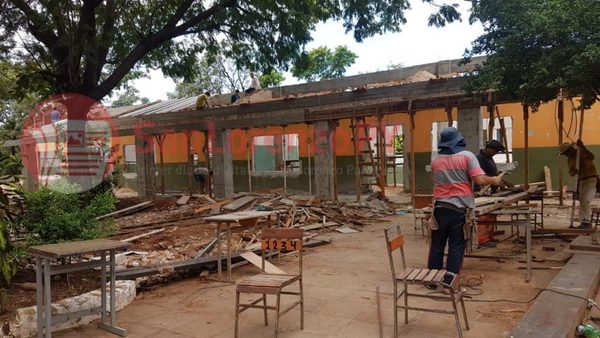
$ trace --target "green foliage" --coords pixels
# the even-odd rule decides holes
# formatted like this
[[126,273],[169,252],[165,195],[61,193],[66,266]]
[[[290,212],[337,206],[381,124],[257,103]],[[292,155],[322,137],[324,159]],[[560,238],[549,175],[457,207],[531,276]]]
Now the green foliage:
[[466,54],[467,58],[478,54],[489,54],[482,68],[477,70],[479,76],[473,77],[468,89],[472,91],[484,90],[490,88],[499,90],[502,94],[511,96],[535,107],[541,103],[554,99],[562,87],[569,96],[583,96],[582,105],[588,107],[600,98],[600,35],[597,30],[600,25],[600,5],[598,1],[580,0],[553,0],[549,1],[527,0],[472,0],[473,6],[471,21],[479,21],[484,25],[485,33],[474,41],[472,49]]
[[286,80],[282,73],[274,70],[272,70],[272,71],[264,73],[259,77],[259,81],[261,85],[261,87],[266,88],[280,86],[282,82]]
[[395,155],[399,155],[404,153],[404,135],[395,135],[392,140],[392,144],[394,149],[394,153]]
[[233,93],[236,89],[244,91],[246,82],[249,78],[249,71],[232,60],[226,57],[220,52],[215,55],[206,54],[200,58],[197,68],[194,71],[185,81],[177,84],[174,93],[167,93],[170,99],[184,98],[197,96],[207,91],[213,94],[221,94],[229,92]]
[[67,241],[92,239],[109,235],[114,231],[114,226],[111,220],[95,220],[96,217],[113,211],[117,201],[113,194],[109,192],[96,194],[88,204],[83,203],[79,194],[73,193],[77,189],[66,182],[62,182],[61,192],[57,192],[55,185],[52,189],[44,188],[34,192],[25,193],[25,199],[24,204],[25,210],[21,220],[23,227],[31,233],[30,243],[54,243]]
[[[18,197],[22,195],[22,190],[17,177],[11,173],[17,168],[21,166],[17,156],[5,153],[0,153],[0,183],[4,186],[0,191],[0,286],[5,287],[9,286],[13,276],[16,274],[19,260],[23,258],[25,254],[21,248],[13,246],[10,240],[10,230],[14,230],[14,226],[18,219],[22,211],[22,206]],[[14,194],[12,200],[7,192],[10,188]]]
[[144,104],[149,102],[148,98],[139,96],[139,90],[132,86],[126,85],[125,87],[125,91],[119,94],[117,98],[111,102],[111,107],[121,107],[130,106],[138,104]]
[[9,224],[6,220],[0,219],[0,270],[1,274],[0,283],[1,287],[8,287],[10,284],[12,279],[17,272],[18,263],[25,255],[24,251],[18,247],[13,247],[10,242],[9,231]]
[[345,74],[346,68],[350,66],[354,63],[358,56],[345,46],[337,46],[333,52],[328,47],[322,46],[310,51],[302,55],[295,64],[291,71],[294,76],[300,79],[304,79],[310,82],[321,80],[340,78]]
[[[13,60],[30,66],[29,76],[18,78],[20,88],[28,88],[29,83],[41,84],[55,92],[77,92],[99,100],[133,75],[146,68],[161,69],[167,76],[193,83],[200,54],[216,55],[221,52],[228,59],[236,60],[241,69],[286,69],[292,61],[298,58],[305,44],[311,40],[311,32],[319,21],[341,20],[347,32],[352,32],[356,41],[385,32],[397,32],[406,21],[404,12],[410,8],[409,0],[331,1],[264,0],[246,1],[226,0],[204,1],[180,0],[76,1],[54,0],[8,0],[0,2],[0,57]],[[458,16],[451,6],[443,11],[436,7],[444,20],[453,21]]]

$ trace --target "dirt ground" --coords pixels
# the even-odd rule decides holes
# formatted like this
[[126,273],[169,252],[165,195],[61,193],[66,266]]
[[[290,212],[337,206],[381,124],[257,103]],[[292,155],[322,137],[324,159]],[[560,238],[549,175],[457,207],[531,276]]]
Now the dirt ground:
[[[324,233],[318,238],[332,238],[332,244],[306,249],[304,265],[305,295],[305,329],[299,330],[299,310],[295,309],[283,316],[280,322],[280,337],[378,337],[378,326],[376,287],[380,286],[381,294],[384,337],[393,336],[392,282],[382,229],[390,225],[400,223],[406,236],[406,252],[408,266],[425,267],[428,244],[413,228],[411,214],[403,216],[391,216],[384,222],[366,226],[362,232],[350,234]],[[119,325],[128,330],[128,337],[233,337],[235,285],[210,281],[203,281],[197,276],[139,293],[137,299],[118,314]],[[463,284],[476,285],[479,279],[484,283],[466,289],[472,300],[511,300],[522,302],[532,299],[539,289],[545,287],[559,270],[534,270],[533,281],[525,283],[525,271],[517,268],[525,265],[515,260],[487,260],[467,258],[461,276]],[[478,302],[468,301],[467,310],[471,329],[463,332],[466,337],[505,337],[530,305],[505,302]],[[400,320],[400,335],[404,337],[452,337],[456,335],[453,316],[412,311],[407,326]],[[264,327],[261,311],[252,309],[240,315],[240,337],[272,337],[273,312],[269,317],[271,326]],[[114,337],[91,324],[77,329],[58,333],[55,337]],[[507,241],[495,249],[484,249],[480,254],[505,255],[522,251],[522,245]],[[234,269],[233,279],[260,272],[257,268],[247,265]],[[555,253],[543,251],[540,239],[534,241],[534,256],[540,260]],[[438,308],[449,308],[451,304],[418,299],[409,301],[415,305],[431,305]],[[297,262],[291,256],[283,259],[282,269],[295,272]],[[555,246],[558,252],[567,243],[556,239],[544,239],[544,246]],[[557,263],[535,263],[536,266],[561,266]],[[428,292],[423,287],[414,286],[415,291]],[[292,296],[282,300],[284,305],[292,301]],[[243,302],[254,298],[242,296]],[[525,257],[521,252],[518,257]]]

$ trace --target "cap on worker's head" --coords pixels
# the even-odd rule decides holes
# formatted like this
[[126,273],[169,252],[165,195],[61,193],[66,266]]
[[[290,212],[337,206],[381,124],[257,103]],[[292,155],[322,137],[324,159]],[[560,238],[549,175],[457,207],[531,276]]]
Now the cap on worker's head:
[[464,138],[460,132],[456,128],[452,127],[449,127],[442,130],[440,134],[440,140],[438,144],[438,148],[442,149],[444,148],[452,150],[454,152],[458,152],[456,151],[460,149],[456,149],[457,146],[464,146]]
[[497,151],[497,152],[501,152],[505,151],[505,147],[499,141],[495,140],[491,140],[487,142],[486,147],[486,148],[490,148]]
[[575,144],[573,143],[566,142],[562,144],[561,144],[559,148],[559,151],[556,156],[559,156],[563,154],[570,149],[575,149]]

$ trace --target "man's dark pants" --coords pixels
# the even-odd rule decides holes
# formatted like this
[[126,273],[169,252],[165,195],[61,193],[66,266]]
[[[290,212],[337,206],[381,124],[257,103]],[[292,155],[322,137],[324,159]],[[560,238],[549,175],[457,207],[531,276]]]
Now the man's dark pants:
[[[438,224],[438,229],[432,231],[431,238],[431,243],[428,261],[428,269],[443,269],[443,260],[447,241],[449,246],[446,266],[446,270],[458,274],[462,266],[466,241],[464,238],[464,231],[463,227],[465,222],[465,213],[460,211],[442,207],[435,207],[434,214]],[[450,283],[450,278],[446,278],[446,283]]]

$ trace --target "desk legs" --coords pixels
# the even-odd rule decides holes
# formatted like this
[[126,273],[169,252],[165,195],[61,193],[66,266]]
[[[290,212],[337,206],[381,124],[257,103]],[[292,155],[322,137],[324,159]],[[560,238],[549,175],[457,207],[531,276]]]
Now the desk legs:
[[42,313],[43,309],[43,301],[44,297],[43,293],[44,291],[43,287],[42,258],[40,257],[36,257],[36,298],[37,320],[37,336],[42,338],[44,325],[43,322],[44,318]]
[[[217,222],[217,264],[218,280],[222,282],[222,263],[221,261],[222,257],[221,246],[221,242],[222,222]],[[227,241],[227,255],[226,259],[227,269],[227,281],[231,281],[232,268],[231,259],[231,227],[230,223],[226,223]]]
[[527,214],[526,236],[526,240],[527,262],[527,271],[526,282],[530,282],[532,277],[532,246],[531,219],[531,215]]
[[217,225],[217,264],[218,280],[220,281],[222,280],[222,276],[221,255],[221,222],[218,222]]
[[46,258],[43,261],[44,277],[43,275],[44,281],[44,295],[45,301],[44,299],[45,315],[45,337],[50,338],[51,336],[52,321],[51,294],[51,280],[50,267],[50,263]]
[[100,288],[101,292],[101,319],[100,323],[105,323],[105,319],[107,310],[106,297],[106,253],[107,252],[103,251],[100,258],[102,263],[101,268]]
[[115,275],[116,269],[115,250],[109,250],[110,260],[110,285],[109,289],[110,297],[110,308],[109,312],[110,316],[110,325],[106,325],[106,303],[107,299],[106,286],[106,252],[102,252],[101,259],[104,264],[102,264],[101,279],[101,298],[102,310],[101,321],[98,327],[109,332],[123,337],[127,335],[126,330],[117,326],[116,313],[116,279]]
[[227,265],[228,275],[227,280],[231,282],[232,273],[231,254],[231,225],[229,222],[227,225]]

